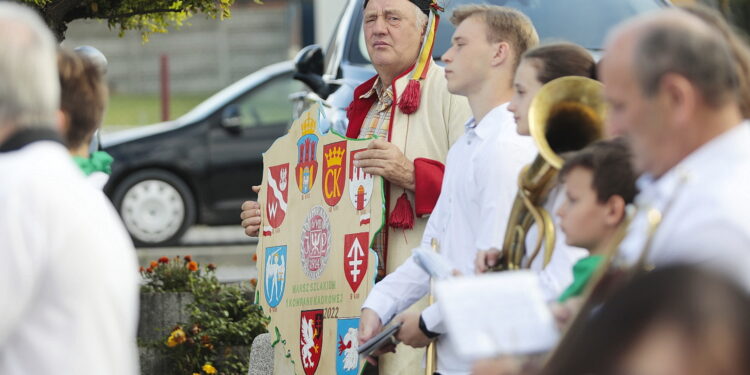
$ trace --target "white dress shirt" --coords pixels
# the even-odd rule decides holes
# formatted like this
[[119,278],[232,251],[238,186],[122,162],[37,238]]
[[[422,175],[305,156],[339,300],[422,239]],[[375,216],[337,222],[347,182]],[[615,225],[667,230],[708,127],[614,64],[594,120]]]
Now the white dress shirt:
[[19,150],[0,154],[0,270],[0,300],[3,306],[0,312],[0,374],[113,374],[138,375],[138,358],[135,338],[138,314],[138,279],[136,255],[133,246],[116,213],[103,194],[87,181],[63,146],[49,141],[38,141]]
[[[440,197],[428,221],[421,244],[429,246],[433,237],[439,241],[441,254],[450,261],[455,268],[465,275],[474,274],[474,262],[477,251],[493,248],[501,249],[506,225],[517,190],[517,179],[522,167],[531,162],[537,151],[531,138],[518,135],[512,114],[507,109],[506,103],[491,110],[478,124],[472,119],[466,125],[467,131],[449,150]],[[430,289],[430,278],[410,257],[406,262],[376,285],[362,306],[375,311],[384,323],[428,293]],[[438,356],[438,371],[443,375],[466,374],[470,372],[470,363],[462,360],[452,349],[449,335],[443,334],[437,342]],[[437,305],[432,305],[423,311],[422,315],[428,329],[434,332],[446,333]]]
[[750,196],[750,129],[747,121],[712,140],[695,151],[658,179],[645,174],[637,182],[640,192],[636,199],[637,213],[632,222],[627,235],[620,246],[620,260],[632,265],[638,261],[648,239],[649,223],[647,217],[649,211],[653,209],[660,211],[664,215],[653,236],[647,263],[658,266],[674,263],[695,263],[716,268],[733,276],[750,290]]

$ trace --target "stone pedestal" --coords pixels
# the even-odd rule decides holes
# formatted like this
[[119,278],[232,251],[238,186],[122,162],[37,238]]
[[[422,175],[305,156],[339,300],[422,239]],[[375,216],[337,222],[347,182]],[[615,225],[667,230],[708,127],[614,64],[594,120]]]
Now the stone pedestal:
[[194,302],[194,297],[192,293],[186,292],[170,292],[166,293],[140,293],[140,314],[138,330],[138,337],[141,342],[162,341],[165,343],[175,325],[181,322],[188,322],[190,318],[187,308],[189,304]]
[[248,375],[294,375],[294,369],[290,362],[290,358],[286,358],[281,343],[272,348],[273,336],[269,333],[265,333],[257,336],[253,342],[250,357],[249,370]]

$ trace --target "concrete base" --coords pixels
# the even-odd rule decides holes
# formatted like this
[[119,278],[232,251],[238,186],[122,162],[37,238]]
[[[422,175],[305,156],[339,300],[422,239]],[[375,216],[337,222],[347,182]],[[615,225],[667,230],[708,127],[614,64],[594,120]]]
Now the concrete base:
[[266,333],[257,336],[253,342],[251,351],[248,375],[294,375],[294,369],[288,357],[286,359],[282,344],[278,343],[275,347],[272,347],[273,337],[271,333]]

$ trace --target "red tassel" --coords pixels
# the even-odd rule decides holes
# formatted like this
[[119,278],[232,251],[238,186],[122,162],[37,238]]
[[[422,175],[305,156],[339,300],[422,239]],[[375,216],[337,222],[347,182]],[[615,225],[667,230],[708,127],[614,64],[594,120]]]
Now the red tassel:
[[393,228],[413,229],[414,224],[414,211],[405,191],[398,199],[394,208],[389,218],[389,225]]
[[415,112],[418,108],[420,103],[421,93],[421,89],[419,80],[411,79],[408,83],[402,95],[398,105],[401,111],[406,114],[410,114]]

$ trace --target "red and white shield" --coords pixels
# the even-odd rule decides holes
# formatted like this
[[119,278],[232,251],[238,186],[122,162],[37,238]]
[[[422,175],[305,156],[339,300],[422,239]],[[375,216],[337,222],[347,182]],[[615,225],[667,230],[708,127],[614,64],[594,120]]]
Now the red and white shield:
[[360,152],[367,149],[361,149],[359,150],[351,151],[349,163],[349,197],[356,210],[360,211],[365,209],[369,203],[373,189],[373,177],[371,174],[365,173],[363,169],[354,166],[355,155]]
[[344,165],[346,158],[347,141],[332,143],[333,144],[324,145],[323,152],[324,159],[323,164],[323,193],[325,202],[330,206],[334,206],[338,203],[342,196],[345,185],[346,175],[346,169]]
[[314,280],[319,278],[325,269],[331,250],[331,226],[328,215],[322,206],[314,206],[308,214],[302,227],[300,253],[301,257],[302,270],[308,278]]
[[321,357],[321,352],[323,348],[323,333],[324,309],[318,309],[316,310],[309,310],[301,311],[300,328],[300,354],[302,366],[306,375],[311,375],[315,373]]
[[367,271],[368,261],[369,237],[369,232],[364,232],[345,235],[344,260],[344,270],[346,279],[353,292],[356,292],[365,276]]
[[285,217],[287,211],[289,172],[289,163],[268,167],[267,177],[266,196],[266,216],[268,223],[263,229],[264,236],[270,236],[272,232],[272,228],[278,228],[282,223]]

